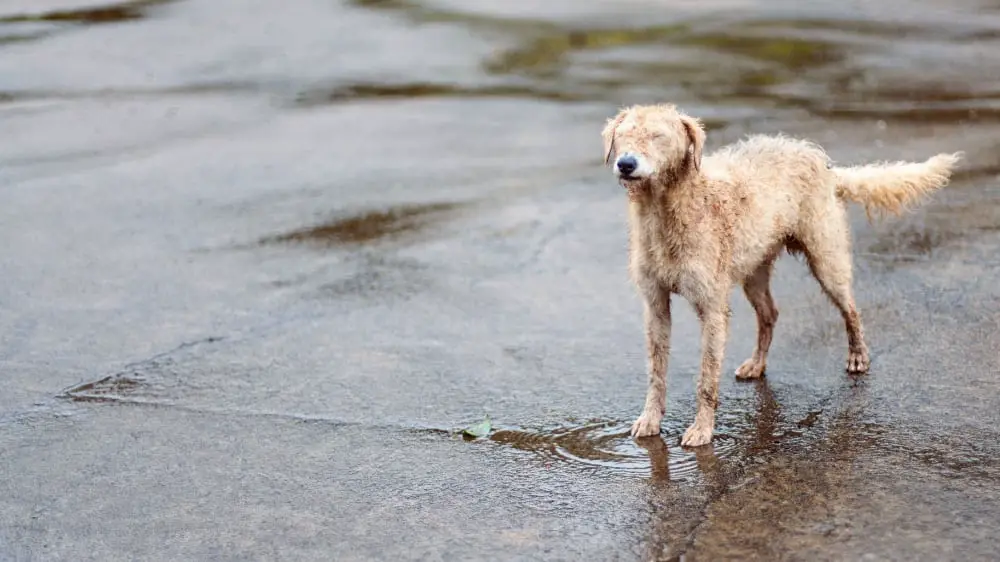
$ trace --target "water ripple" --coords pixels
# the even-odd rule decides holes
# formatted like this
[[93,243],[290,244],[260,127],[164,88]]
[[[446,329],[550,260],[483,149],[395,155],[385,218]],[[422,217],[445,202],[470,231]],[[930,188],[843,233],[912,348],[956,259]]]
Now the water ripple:
[[[662,435],[635,439],[630,436],[630,422],[605,420],[589,422],[581,425],[559,427],[547,430],[500,429],[489,438],[498,443],[534,453],[547,465],[558,464],[588,471],[635,477],[682,481],[696,478],[706,459],[704,448],[689,450],[679,446],[679,439],[684,429],[680,423],[665,421]],[[725,432],[717,432],[709,455],[713,461],[732,455],[738,446],[738,440]]]

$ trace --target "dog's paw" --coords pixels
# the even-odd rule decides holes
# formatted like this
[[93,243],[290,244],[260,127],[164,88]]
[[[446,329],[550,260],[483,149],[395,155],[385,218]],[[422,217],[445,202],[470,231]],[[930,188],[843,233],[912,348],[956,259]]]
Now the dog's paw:
[[660,425],[662,417],[645,411],[633,424],[631,428],[631,436],[636,437],[642,437],[656,435],[660,434]]
[[738,379],[753,379],[760,378],[765,371],[766,365],[764,361],[757,361],[752,358],[744,362],[740,367],[736,369],[735,374]]
[[681,445],[687,447],[696,447],[708,444],[712,441],[713,427],[709,425],[700,425],[696,422],[687,429],[681,440]]
[[847,360],[846,369],[849,374],[864,374],[868,372],[870,365],[870,359],[867,348],[863,347],[857,350],[851,350]]

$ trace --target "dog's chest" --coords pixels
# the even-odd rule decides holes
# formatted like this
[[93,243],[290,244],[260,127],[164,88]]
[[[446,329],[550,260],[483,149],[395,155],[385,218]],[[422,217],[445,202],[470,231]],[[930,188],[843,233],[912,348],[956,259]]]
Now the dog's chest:
[[700,296],[706,294],[712,281],[714,260],[700,252],[703,248],[695,241],[675,236],[663,236],[648,231],[645,236],[639,236],[635,242],[637,246],[633,254],[639,276],[654,278],[663,286],[672,292],[692,300],[700,300]]
[[710,292],[712,278],[699,268],[689,266],[692,264],[682,264],[676,263],[671,266],[658,268],[657,276],[660,282],[671,292],[679,295],[693,302],[700,302],[704,296]]

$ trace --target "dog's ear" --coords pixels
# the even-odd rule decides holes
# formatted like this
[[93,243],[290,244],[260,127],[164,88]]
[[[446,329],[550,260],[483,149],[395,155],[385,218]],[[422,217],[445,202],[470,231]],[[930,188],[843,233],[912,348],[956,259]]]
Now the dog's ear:
[[606,165],[610,164],[610,160],[614,150],[615,134],[617,128],[625,118],[626,110],[623,109],[614,117],[608,120],[602,132],[604,147],[605,157],[604,161]]
[[684,115],[681,115],[681,122],[685,129],[689,142],[689,148],[692,154],[692,161],[696,170],[700,170],[704,144],[706,135],[701,123],[698,119]]

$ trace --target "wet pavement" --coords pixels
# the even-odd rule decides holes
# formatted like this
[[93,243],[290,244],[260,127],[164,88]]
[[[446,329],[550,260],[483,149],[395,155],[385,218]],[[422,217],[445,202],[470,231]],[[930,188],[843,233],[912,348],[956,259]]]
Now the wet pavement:
[[[381,559],[460,560],[992,560],[1000,556],[994,537],[1000,519],[1000,3],[896,1],[881,3],[578,1],[288,0],[282,4],[226,0],[151,0],[102,5],[71,0],[17,0],[0,5],[0,370],[0,560],[370,560]],[[773,293],[781,312],[766,379],[749,384],[724,376],[714,445],[686,451],[677,442],[693,413],[699,327],[687,305],[677,312],[662,437],[629,439],[645,388],[641,309],[625,271],[625,196],[601,167],[599,129],[620,104],[666,100],[707,121],[709,150],[749,132],[786,132],[820,141],[838,162],[923,157],[963,149],[967,159],[952,185],[910,216],[871,224],[854,208],[856,292],[874,357],[871,376],[851,379],[842,372],[846,343],[839,317],[799,261],[780,260]],[[724,367],[729,374],[752,350],[755,320],[738,291]],[[456,431],[489,415],[495,425],[489,437],[467,440]]]

